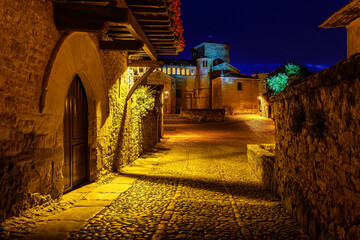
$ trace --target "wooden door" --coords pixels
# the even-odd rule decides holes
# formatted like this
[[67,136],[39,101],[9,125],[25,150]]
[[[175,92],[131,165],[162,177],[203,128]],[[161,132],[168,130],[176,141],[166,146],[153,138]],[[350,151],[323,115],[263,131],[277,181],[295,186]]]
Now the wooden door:
[[78,76],[76,75],[69,89],[65,102],[64,125],[64,150],[65,154],[64,159],[63,174],[65,182],[64,185],[64,192],[69,191],[82,184],[86,180],[87,168],[88,133],[88,115],[87,100],[84,88]]

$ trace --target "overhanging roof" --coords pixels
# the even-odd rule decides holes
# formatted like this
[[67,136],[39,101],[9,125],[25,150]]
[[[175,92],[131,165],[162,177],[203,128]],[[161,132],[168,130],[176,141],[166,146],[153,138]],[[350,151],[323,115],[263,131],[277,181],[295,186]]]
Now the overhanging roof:
[[165,0],[126,0],[126,3],[115,0],[89,0],[85,1],[75,0],[68,0],[60,2],[54,2],[54,18],[56,26],[60,30],[96,32],[103,32],[108,36],[109,41],[100,41],[100,47],[104,49],[119,50],[128,50],[130,57],[149,57],[156,61],[157,55],[178,55],[177,41],[171,26],[171,21],[167,5]]
[[360,16],[360,0],[354,0],[352,1],[329,17],[327,20],[322,23],[319,27],[326,28],[332,28],[343,27],[347,25],[353,21]]

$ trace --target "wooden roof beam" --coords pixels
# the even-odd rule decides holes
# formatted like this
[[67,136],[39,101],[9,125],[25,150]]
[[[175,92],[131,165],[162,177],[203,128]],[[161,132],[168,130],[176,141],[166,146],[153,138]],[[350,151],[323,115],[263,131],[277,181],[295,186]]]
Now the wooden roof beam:
[[158,22],[142,21],[138,21],[141,26],[146,27],[168,27],[169,29],[170,23],[168,22]]
[[126,102],[130,99],[133,93],[136,89],[147,77],[149,75],[155,70],[155,67],[150,67],[134,84],[130,90],[126,98]]
[[173,36],[152,36],[148,37],[150,39],[148,40],[155,41],[169,41],[173,42],[171,41],[175,40],[175,37]]
[[110,33],[107,33],[108,35],[121,38],[133,38],[133,35],[129,33],[121,33],[114,32]]
[[173,36],[174,38],[174,34],[170,31],[160,31],[154,30],[156,31],[146,30],[148,31],[144,31],[149,37],[152,36]]
[[122,23],[127,23],[129,20],[129,14],[130,10],[126,8],[119,8],[110,6],[92,5],[76,3],[65,3],[53,2],[54,10],[54,18],[56,26],[57,27],[60,20],[67,19],[72,20],[75,22],[80,20],[87,21],[102,21]]
[[167,46],[175,47],[174,44],[174,42],[170,41],[152,41],[152,43],[154,46],[156,48],[160,46],[165,46],[169,47]]
[[116,40],[112,41],[99,41],[99,43],[100,49],[105,50],[140,50],[143,48],[144,44],[142,41],[132,40]]
[[140,14],[143,13],[150,13],[163,14],[167,14],[167,8],[165,7],[160,8],[144,7],[131,7],[131,11],[134,13]]
[[157,53],[144,32],[135,18],[133,14],[129,11],[129,20],[127,24],[127,27],[128,29],[132,34],[136,40],[140,40],[144,42],[144,49],[148,54],[152,60],[157,60]]
[[164,1],[157,1],[159,2],[153,1],[148,1],[136,0],[132,0],[130,1],[126,1],[128,2],[128,6],[133,7],[148,7],[153,8],[166,7]]
[[145,21],[156,22],[161,22],[170,23],[170,20],[168,16],[160,16],[148,15],[138,14],[134,13],[134,15],[138,21],[143,21],[141,22]]
[[70,4],[53,2],[54,8],[54,19],[56,27],[60,30],[71,31],[97,31],[97,29],[105,30],[107,22],[111,22],[126,26],[130,33],[134,36],[135,40],[144,42],[144,49],[153,61],[157,59],[157,54],[154,48],[129,8],[122,8],[110,6],[101,6],[81,4]]

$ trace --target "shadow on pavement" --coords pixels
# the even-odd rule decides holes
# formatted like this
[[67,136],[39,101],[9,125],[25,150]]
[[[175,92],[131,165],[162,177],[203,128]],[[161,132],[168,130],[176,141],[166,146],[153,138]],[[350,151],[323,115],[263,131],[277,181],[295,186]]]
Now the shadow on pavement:
[[[204,194],[216,197],[217,193],[227,194],[224,183],[229,190],[231,195],[235,197],[243,197],[248,199],[252,199],[270,201],[278,201],[279,199],[266,189],[264,185],[259,182],[253,182],[237,181],[239,182],[222,181],[211,179],[196,179],[184,177],[163,176],[154,174],[155,175],[145,175],[129,173],[123,173],[120,175],[128,177],[138,177],[139,180],[151,182],[162,182],[167,185],[171,185],[176,186],[180,181],[183,185],[183,187],[187,188],[187,191],[183,191],[185,196],[190,198],[194,197],[194,198]],[[200,189],[204,191],[191,191],[191,189]]]

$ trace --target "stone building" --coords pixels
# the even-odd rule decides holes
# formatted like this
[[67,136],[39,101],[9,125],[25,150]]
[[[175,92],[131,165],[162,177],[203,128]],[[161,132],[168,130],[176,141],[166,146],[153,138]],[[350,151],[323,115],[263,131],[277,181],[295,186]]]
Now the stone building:
[[172,107],[167,110],[168,113],[180,113],[181,110],[190,109],[220,109],[225,108],[228,114],[257,113],[258,109],[258,89],[259,79],[240,73],[240,70],[230,64],[230,54],[229,56],[230,45],[228,44],[209,42],[205,42],[192,49],[193,59],[162,59],[164,62],[164,66],[148,77],[152,79],[159,77],[170,78],[174,79],[171,92],[169,90],[169,101]]
[[267,86],[266,85],[266,81],[265,79],[268,74],[269,73],[256,73],[258,74],[253,74],[252,76],[260,79],[259,82],[259,98],[258,96],[259,104],[259,112],[261,116],[269,118],[273,118],[273,107],[271,102],[270,101],[271,94],[270,94]]
[[[147,97],[156,103],[161,102],[161,89],[170,85],[165,81],[152,87],[153,94],[141,95],[136,89],[155,68],[163,66],[156,60],[159,54],[177,54],[179,50],[178,42],[183,38],[170,27],[173,23],[167,0],[148,1],[122,0],[100,0],[93,2],[36,0],[18,1],[0,0],[0,30],[1,34],[0,57],[0,177],[0,221],[25,209],[61,195],[85,183],[90,182],[111,171],[117,171],[123,166],[134,160],[146,149],[157,143],[160,136],[160,127],[161,110],[139,104],[141,98]],[[135,73],[142,71],[137,78]]]
[[320,27],[325,28],[329,28],[346,27],[347,31],[347,58],[354,54],[360,52],[360,0],[352,0],[345,6],[336,12],[320,25]]

